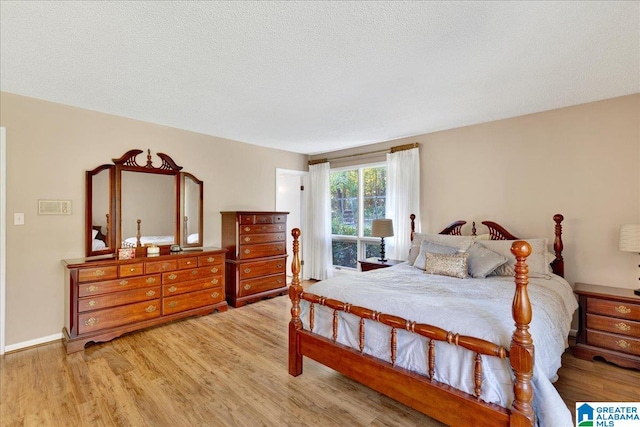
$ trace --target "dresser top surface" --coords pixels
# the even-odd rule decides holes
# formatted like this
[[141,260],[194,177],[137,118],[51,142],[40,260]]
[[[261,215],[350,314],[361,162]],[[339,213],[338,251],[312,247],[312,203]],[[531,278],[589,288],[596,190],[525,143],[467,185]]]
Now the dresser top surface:
[[289,213],[290,212],[280,211],[222,211],[219,213],[223,214],[227,214],[252,215],[271,215],[275,214],[280,215],[288,215]]
[[195,249],[184,249],[179,252],[154,256],[139,256],[129,259],[119,259],[116,255],[112,254],[99,256],[62,260],[62,263],[68,268],[73,268],[107,264],[125,264],[145,262],[164,261],[172,259],[199,256],[216,253],[226,253],[227,249],[215,247],[207,247]]

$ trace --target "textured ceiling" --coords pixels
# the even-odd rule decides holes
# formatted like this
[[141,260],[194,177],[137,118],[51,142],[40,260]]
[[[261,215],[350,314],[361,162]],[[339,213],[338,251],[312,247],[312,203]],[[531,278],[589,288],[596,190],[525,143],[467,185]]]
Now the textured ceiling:
[[310,154],[373,143],[640,92],[640,2],[166,2],[111,1],[101,2],[16,2],[0,1],[0,83],[1,90],[33,97],[269,147]]

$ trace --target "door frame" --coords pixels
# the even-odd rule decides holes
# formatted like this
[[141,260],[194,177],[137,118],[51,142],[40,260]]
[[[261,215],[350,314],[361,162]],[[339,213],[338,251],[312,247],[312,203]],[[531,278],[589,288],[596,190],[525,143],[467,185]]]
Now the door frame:
[[0,356],[5,353],[6,305],[6,232],[7,228],[6,221],[6,192],[7,188],[6,171],[7,164],[6,159],[6,127],[0,127]]
[[[304,182],[304,177],[308,175],[308,171],[292,170],[293,169],[276,168],[275,191],[275,203],[276,211],[278,208],[278,201],[279,175],[292,175],[299,176],[301,184],[302,186]],[[306,211],[305,213],[306,207],[304,192],[300,196],[300,229],[304,230]],[[301,264],[300,278],[303,277],[304,264],[302,254],[303,238],[302,234],[299,240],[300,248],[299,253]],[[292,274],[290,270],[286,272],[287,277]],[[290,244],[287,248],[287,254],[291,249]],[[288,241],[292,236],[286,236]]]

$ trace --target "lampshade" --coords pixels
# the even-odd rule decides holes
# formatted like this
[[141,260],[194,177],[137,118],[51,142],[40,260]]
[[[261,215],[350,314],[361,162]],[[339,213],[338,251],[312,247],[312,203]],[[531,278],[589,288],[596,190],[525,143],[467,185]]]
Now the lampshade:
[[374,219],[372,222],[372,237],[389,237],[394,236],[393,228],[393,224],[391,219]]
[[640,253],[640,224],[628,224],[620,226],[619,243],[619,249],[620,251]]

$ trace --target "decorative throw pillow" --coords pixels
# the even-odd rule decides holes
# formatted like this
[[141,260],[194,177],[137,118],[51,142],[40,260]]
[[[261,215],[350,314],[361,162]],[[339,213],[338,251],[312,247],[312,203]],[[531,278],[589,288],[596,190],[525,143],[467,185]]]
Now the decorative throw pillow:
[[422,241],[425,240],[441,245],[453,247],[460,251],[465,251],[469,248],[473,241],[472,237],[470,236],[447,235],[423,233],[414,233],[414,237],[409,255],[408,262],[413,265],[416,259],[419,254]]
[[504,264],[508,261],[506,257],[490,250],[478,243],[473,243],[467,252],[469,255],[468,261],[469,273],[473,278],[484,278],[492,272],[498,267]]
[[420,247],[420,252],[413,265],[415,267],[425,270],[425,253],[449,254],[453,254],[459,251],[455,248],[438,244],[425,240],[423,240]]
[[[550,278],[549,267],[547,261],[547,239],[542,238],[540,239],[520,239],[529,243],[532,248],[532,252],[526,260],[528,267],[530,277],[546,278]],[[504,276],[515,276],[515,257],[511,252],[511,246],[514,240],[491,240],[478,242],[486,248],[506,257],[508,261],[495,269],[491,275]]]
[[468,253],[444,254],[435,254],[427,252],[425,255],[425,273],[454,277],[463,279],[468,277]]

